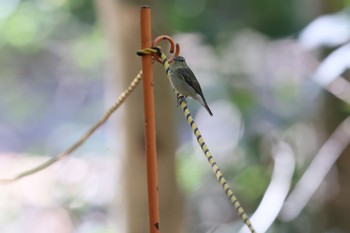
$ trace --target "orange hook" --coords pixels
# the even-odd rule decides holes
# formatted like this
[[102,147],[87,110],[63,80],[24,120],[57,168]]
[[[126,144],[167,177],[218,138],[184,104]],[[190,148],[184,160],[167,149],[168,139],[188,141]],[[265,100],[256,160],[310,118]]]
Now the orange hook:
[[[180,51],[180,47],[178,43],[175,44],[174,40],[169,36],[165,35],[160,35],[162,36],[158,36],[153,42],[152,47],[156,47],[158,43],[162,40],[167,40],[170,44],[170,48],[169,52],[173,55],[168,59],[169,64],[170,63],[173,61],[174,57],[179,55]],[[157,62],[162,63],[162,61],[160,57],[155,52],[154,57]]]

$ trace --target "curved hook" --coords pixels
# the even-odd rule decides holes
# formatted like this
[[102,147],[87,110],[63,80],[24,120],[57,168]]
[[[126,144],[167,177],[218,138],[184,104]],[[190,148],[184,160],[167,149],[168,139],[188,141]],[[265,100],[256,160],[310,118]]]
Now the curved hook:
[[[170,44],[170,48],[169,52],[173,54],[168,60],[168,63],[170,63],[173,61],[174,57],[179,55],[180,51],[180,47],[178,43],[175,44],[174,40],[169,36],[165,35],[160,35],[162,36],[158,36],[153,42],[152,47],[156,47],[158,43],[162,40],[167,40]],[[154,54],[154,55],[155,60],[162,64],[162,61],[160,57],[156,54]]]

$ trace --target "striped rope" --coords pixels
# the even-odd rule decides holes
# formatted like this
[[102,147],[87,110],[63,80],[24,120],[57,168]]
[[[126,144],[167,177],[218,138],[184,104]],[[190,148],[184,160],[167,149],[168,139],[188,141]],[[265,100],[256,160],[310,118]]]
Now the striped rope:
[[[212,170],[228,198],[233,205],[238,214],[244,223],[249,229],[251,233],[256,233],[256,232],[248,216],[230,187],[227,183],[222,173],[214,159],[199,130],[193,118],[190,113],[189,109],[188,109],[186,100],[177,92],[177,97],[180,105],[187,120],[196,138],[199,145],[212,168]],[[170,78],[170,67],[166,55],[159,50],[157,53],[161,58],[167,77]]]
[[214,159],[199,130],[187,106],[186,100],[178,94],[179,102],[180,100],[180,105],[187,120],[197,140],[197,141],[201,148],[204,154],[212,168],[212,170],[224,191],[227,196],[233,205],[241,219],[242,219],[244,223],[249,229],[252,233],[256,233],[256,232],[250,221],[248,216],[230,187],[227,183],[222,173]]

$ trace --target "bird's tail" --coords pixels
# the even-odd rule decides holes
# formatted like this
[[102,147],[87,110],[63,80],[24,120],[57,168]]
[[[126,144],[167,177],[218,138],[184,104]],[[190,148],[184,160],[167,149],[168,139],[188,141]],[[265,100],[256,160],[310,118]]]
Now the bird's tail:
[[214,116],[213,115],[204,97],[197,94],[196,98],[195,99],[203,106],[204,106],[210,115],[210,116]]

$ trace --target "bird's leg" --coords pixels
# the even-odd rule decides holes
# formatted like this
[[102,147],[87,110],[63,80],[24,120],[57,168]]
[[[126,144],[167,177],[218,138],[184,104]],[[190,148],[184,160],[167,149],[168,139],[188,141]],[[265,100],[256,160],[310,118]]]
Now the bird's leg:
[[185,99],[186,97],[178,93],[177,94],[177,107],[180,106],[183,101],[185,101]]

